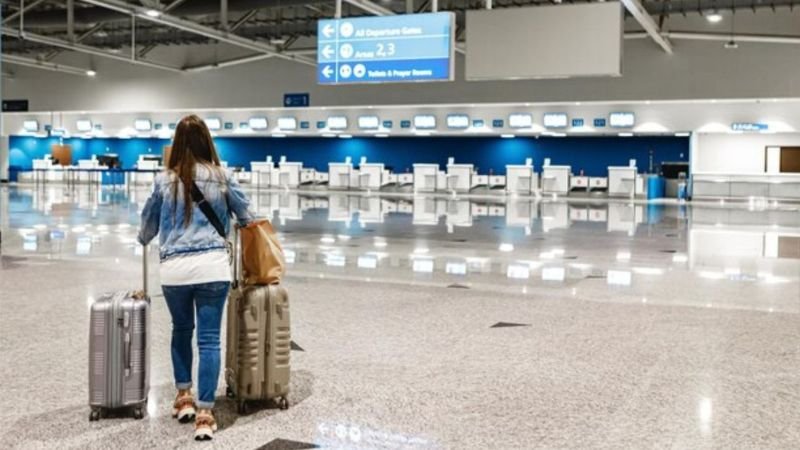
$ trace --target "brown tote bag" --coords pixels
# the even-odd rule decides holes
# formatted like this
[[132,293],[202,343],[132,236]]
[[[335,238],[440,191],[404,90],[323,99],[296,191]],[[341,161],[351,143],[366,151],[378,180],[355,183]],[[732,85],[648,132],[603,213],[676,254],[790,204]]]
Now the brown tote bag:
[[283,251],[276,234],[270,222],[264,218],[253,222],[239,229],[241,244],[241,249],[243,284],[248,285],[266,285],[279,283],[285,271],[285,260]]

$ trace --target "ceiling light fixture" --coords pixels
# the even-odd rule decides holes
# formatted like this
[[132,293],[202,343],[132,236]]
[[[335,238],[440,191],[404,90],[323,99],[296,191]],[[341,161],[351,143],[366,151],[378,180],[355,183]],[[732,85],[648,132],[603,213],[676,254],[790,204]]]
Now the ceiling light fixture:
[[718,23],[722,21],[723,17],[721,14],[717,13],[713,13],[706,16],[707,21],[711,23]]
[[153,9],[148,9],[145,14],[149,17],[156,18],[160,16],[161,14],[161,12],[157,10]]
[[96,76],[96,71],[92,70],[87,70],[86,73],[87,76],[92,77]]

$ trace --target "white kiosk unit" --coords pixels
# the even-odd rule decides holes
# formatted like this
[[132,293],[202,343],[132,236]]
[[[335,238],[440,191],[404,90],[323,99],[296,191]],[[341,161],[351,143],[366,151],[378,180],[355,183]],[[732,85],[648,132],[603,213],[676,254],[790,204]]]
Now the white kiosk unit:
[[608,166],[608,196],[630,197],[634,197],[637,192],[642,193],[641,189],[637,189],[637,174],[636,161],[631,159],[629,166]]
[[566,195],[569,191],[569,182],[571,171],[571,166],[564,165],[554,166],[549,164],[549,158],[546,159],[543,167],[541,185],[541,190],[543,194],[559,194]]
[[285,156],[281,156],[278,174],[278,186],[287,188],[300,186],[300,173],[302,169],[302,162],[287,162]]
[[332,189],[350,189],[351,185],[351,179],[353,172],[352,158],[348,156],[343,163],[337,162],[329,162],[329,187]]
[[359,167],[359,187],[363,190],[379,190],[384,186],[391,183],[389,170],[385,170],[385,167],[383,163],[368,163],[364,160]]
[[528,195],[537,190],[538,178],[533,167],[532,158],[527,158],[524,165],[506,165],[506,192],[513,194],[519,194]]
[[436,191],[438,185],[439,171],[439,164],[413,164],[413,181],[414,191],[419,192],[432,192]]
[[277,178],[277,172],[271,156],[267,156],[267,161],[251,161],[252,183],[260,186],[268,186],[273,185],[273,178]]
[[468,192],[472,187],[472,178],[475,173],[473,164],[456,164],[453,157],[448,158],[446,181],[446,188],[448,191],[461,192]]

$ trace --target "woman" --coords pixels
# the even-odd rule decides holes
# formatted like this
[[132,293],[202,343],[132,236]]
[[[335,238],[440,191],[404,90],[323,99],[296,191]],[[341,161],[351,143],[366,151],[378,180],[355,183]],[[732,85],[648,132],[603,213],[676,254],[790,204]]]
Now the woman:
[[[182,119],[176,128],[167,170],[156,177],[153,191],[142,212],[142,225],[138,239],[140,243],[147,244],[158,234],[160,238],[160,274],[163,291],[172,319],[171,353],[177,392],[172,415],[184,424],[195,419],[195,440],[210,440],[217,427],[212,411],[214,404],[220,369],[220,328],[224,305],[230,287],[231,277],[226,240],[198,205],[205,202],[211,207],[226,236],[230,227],[230,212],[234,214],[242,226],[254,219],[248,208],[249,202],[236,180],[222,168],[209,131],[204,122],[193,114]],[[195,314],[197,318],[197,340],[199,351],[198,398],[195,403],[192,393],[192,342]],[[194,185],[198,188],[202,198],[192,194]]]

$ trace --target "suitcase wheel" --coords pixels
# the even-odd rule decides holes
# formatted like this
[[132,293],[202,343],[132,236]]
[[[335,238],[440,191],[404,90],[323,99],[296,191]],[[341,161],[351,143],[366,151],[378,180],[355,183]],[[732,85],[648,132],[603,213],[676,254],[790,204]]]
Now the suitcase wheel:
[[139,420],[143,418],[144,416],[144,411],[142,407],[135,407],[133,411],[133,415],[134,419]]
[[100,418],[100,410],[96,409],[92,409],[90,413],[89,420],[92,421],[98,421]]
[[289,402],[287,398],[285,397],[280,397],[279,402],[278,400],[278,405],[281,410],[287,410],[289,407]]

